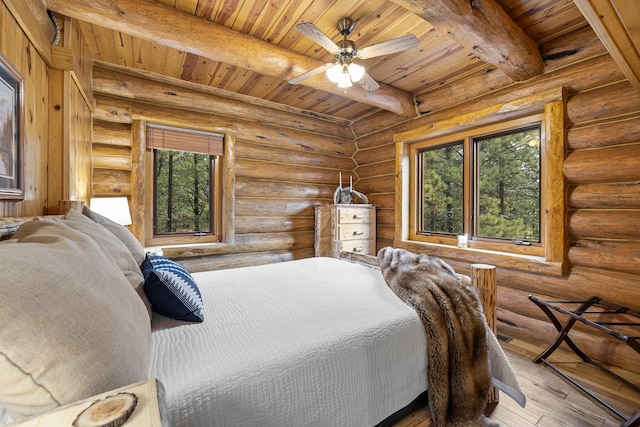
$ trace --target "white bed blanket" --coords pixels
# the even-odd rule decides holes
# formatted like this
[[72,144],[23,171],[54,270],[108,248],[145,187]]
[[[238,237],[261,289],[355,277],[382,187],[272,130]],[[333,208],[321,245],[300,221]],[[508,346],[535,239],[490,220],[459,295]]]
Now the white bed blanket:
[[373,426],[409,403],[426,389],[426,344],[423,326],[413,309],[403,303],[387,286],[379,270],[330,258],[311,258],[276,264],[193,274],[203,294],[205,321],[199,324],[189,324],[154,315],[152,341],[154,346],[153,375],[165,385],[169,425],[174,427],[239,426],[323,426]]
[[398,299],[386,285],[379,271],[350,263],[329,258],[310,258],[277,264],[193,274],[203,294],[205,322],[198,324],[187,324],[160,317],[154,318],[152,338],[154,345],[153,375],[165,385],[170,424],[174,427],[237,426],[372,426],[409,403],[426,388],[426,369],[425,334],[421,323],[411,308]]

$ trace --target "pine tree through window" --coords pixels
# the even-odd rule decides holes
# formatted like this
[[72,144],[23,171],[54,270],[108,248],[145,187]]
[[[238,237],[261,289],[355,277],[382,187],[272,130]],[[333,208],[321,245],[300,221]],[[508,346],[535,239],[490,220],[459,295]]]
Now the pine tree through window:
[[528,128],[474,139],[474,149],[477,154],[476,159],[477,175],[475,181],[477,193],[474,234],[478,236],[528,242],[540,243],[540,125]]
[[155,235],[194,233],[210,233],[212,229],[212,214],[211,207],[212,185],[212,155],[179,151],[154,149],[155,177],[154,193],[155,202]]
[[464,172],[463,168],[464,146],[462,141],[441,147],[425,149],[420,152],[422,183],[421,187],[422,191],[421,200],[422,212],[420,216],[423,220],[421,232],[425,234],[441,233],[448,234],[462,234],[464,229],[463,206],[463,197],[464,191],[463,180]]
[[[459,141],[421,148],[418,152],[420,216],[422,220],[418,232],[423,235],[448,234],[455,235],[467,233],[473,238],[504,239],[528,244],[540,242],[540,124],[480,137],[469,137]],[[469,182],[469,190],[465,196],[465,181]],[[469,212],[465,213],[465,205],[469,207]]]
[[154,241],[171,242],[218,241],[220,220],[220,159],[223,153],[224,136],[219,134],[165,126],[155,125],[147,125],[147,149],[152,152],[153,168],[153,200],[152,204],[153,236]]
[[544,171],[542,155],[544,146],[544,115],[534,114],[529,116],[422,139],[409,143],[408,159],[412,177],[409,201],[411,212],[410,218],[411,241],[450,245],[457,245],[458,236],[467,234],[469,248],[494,250],[504,252],[527,254],[544,253],[544,219],[542,213],[544,189],[542,179]]

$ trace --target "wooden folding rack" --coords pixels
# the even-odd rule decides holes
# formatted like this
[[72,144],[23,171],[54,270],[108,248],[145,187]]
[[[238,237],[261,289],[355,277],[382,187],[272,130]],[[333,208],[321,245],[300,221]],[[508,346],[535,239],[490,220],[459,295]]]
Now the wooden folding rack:
[[[640,318],[640,312],[606,301],[594,296],[585,301],[555,301],[543,300],[530,294],[529,299],[537,305],[548,317],[558,332],[556,339],[549,347],[533,360],[536,363],[543,363],[551,368],[555,372],[605,408],[624,421],[621,427],[640,427],[640,410],[628,418],[594,393],[549,362],[547,358],[564,342],[585,362],[609,374],[633,389],[640,392],[639,386],[620,376],[590,358],[582,351],[576,345],[568,336],[569,332],[577,321],[594,328],[624,342],[640,355],[640,336],[630,336],[622,333],[621,328],[640,332],[640,321],[629,321]],[[560,322],[552,310],[570,317],[564,325]]]

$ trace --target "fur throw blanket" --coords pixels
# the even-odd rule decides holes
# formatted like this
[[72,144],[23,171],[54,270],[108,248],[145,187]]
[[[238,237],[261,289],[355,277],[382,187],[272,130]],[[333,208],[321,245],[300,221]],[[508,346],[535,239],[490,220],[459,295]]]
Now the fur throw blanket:
[[429,406],[433,422],[435,427],[456,426],[495,425],[482,415],[491,381],[488,360],[487,325],[476,293],[469,283],[464,283],[451,267],[439,258],[431,258],[424,254],[416,254],[405,250],[386,247],[379,251],[378,260],[385,281],[401,300],[415,309],[424,325],[427,336],[427,350],[428,364],[427,377]]

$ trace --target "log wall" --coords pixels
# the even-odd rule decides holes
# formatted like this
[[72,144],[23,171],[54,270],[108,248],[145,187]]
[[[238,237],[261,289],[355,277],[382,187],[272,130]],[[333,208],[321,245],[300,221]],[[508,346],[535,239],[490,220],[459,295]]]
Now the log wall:
[[91,70],[87,66],[87,53],[80,33],[70,20],[60,23],[64,30],[60,45],[52,49],[51,42],[55,31],[43,5],[38,2],[27,2],[20,0],[4,0],[0,5],[0,52],[18,71],[24,79],[24,156],[23,160],[25,197],[23,201],[0,201],[0,216],[33,216],[57,212],[58,201],[71,199],[82,200],[89,196],[90,182],[91,79]]
[[12,13],[4,3],[0,3],[0,53],[14,66],[24,79],[24,106],[25,116],[30,119],[25,121],[24,134],[25,201],[0,201],[0,216],[30,216],[44,213],[47,197],[47,176],[46,172],[48,129],[48,66],[45,60],[41,57],[35,44],[27,36]]
[[347,178],[356,167],[352,157],[356,150],[351,131],[347,126],[300,115],[294,118],[291,112],[271,110],[245,102],[213,96],[205,96],[182,83],[146,73],[133,74],[97,65],[94,69],[94,95],[96,99],[92,140],[93,180],[92,191],[95,196],[123,195],[144,200],[136,191],[144,191],[144,186],[137,186],[131,179],[136,150],[132,150],[132,122],[143,121],[231,134],[235,142],[234,193],[235,197],[234,242],[194,247],[166,248],[164,254],[178,260],[191,271],[261,264],[313,256],[314,204],[330,202],[338,182],[339,171]]
[[[640,309],[640,197],[640,93],[635,91],[589,29],[582,28],[563,37],[564,50],[577,52],[570,62],[567,58],[546,60],[546,74],[517,85],[495,83],[488,95],[485,83],[490,78],[486,73],[468,76],[465,87],[442,87],[440,96],[434,96],[430,114],[409,123],[378,129],[357,138],[358,151],[355,156],[358,190],[368,194],[371,202],[380,206],[378,213],[378,248],[393,244],[395,233],[394,155],[394,134],[474,111],[480,108],[520,97],[559,85],[566,86],[570,94],[567,104],[567,150],[564,163],[564,174],[568,189],[567,197],[569,246],[566,250],[570,266],[568,276],[544,275],[498,267],[498,333],[539,344],[550,344],[557,333],[544,314],[527,299],[527,294],[535,294],[547,299],[580,300],[596,295],[622,305]],[[640,357],[622,344],[580,325],[576,334],[578,342],[595,358],[636,371],[640,370]],[[469,271],[474,258],[462,259],[457,254],[456,259],[447,259],[459,271]],[[353,129],[362,134],[366,126],[356,122]],[[543,57],[549,57],[551,47],[542,46]],[[391,118],[377,123],[393,123]]]

